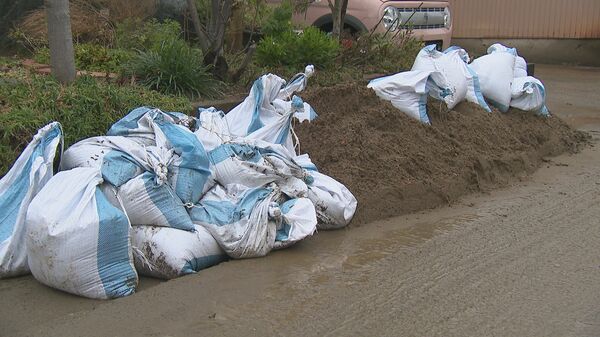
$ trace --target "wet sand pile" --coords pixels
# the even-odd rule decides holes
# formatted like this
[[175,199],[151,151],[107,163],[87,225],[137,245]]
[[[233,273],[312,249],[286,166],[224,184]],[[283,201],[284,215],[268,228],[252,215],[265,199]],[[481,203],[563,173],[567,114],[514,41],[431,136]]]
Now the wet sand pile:
[[381,100],[366,86],[352,84],[306,91],[302,96],[320,115],[313,123],[304,123],[295,128],[300,140],[301,153],[308,153],[321,172],[332,176],[347,186],[358,199],[359,206],[352,224],[360,224],[380,219],[448,204],[465,194],[505,185],[513,179],[536,170],[545,156],[555,156],[566,151],[575,152],[590,138],[587,134],[572,129],[557,117],[543,118],[527,112],[512,110],[505,114],[498,112],[488,113],[473,103],[463,102],[452,111],[448,111],[436,101],[431,99],[427,109],[433,126],[426,126],[406,116],[387,102]]

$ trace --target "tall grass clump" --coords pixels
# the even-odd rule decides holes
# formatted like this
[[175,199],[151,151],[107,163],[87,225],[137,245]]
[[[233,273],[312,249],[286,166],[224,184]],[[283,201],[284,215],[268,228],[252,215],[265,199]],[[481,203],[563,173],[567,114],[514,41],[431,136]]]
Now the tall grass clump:
[[139,52],[126,66],[126,74],[135,76],[139,83],[151,89],[170,94],[183,94],[195,97],[214,97],[219,95],[221,91],[221,83],[212,77],[208,69],[203,63],[202,51],[191,47],[184,41],[180,39],[165,40],[158,48]]

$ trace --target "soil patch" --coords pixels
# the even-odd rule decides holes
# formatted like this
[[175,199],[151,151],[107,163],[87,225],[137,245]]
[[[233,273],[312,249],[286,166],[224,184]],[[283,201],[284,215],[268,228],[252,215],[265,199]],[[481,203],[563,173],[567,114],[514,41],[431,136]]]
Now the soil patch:
[[406,116],[389,103],[378,98],[373,91],[360,84],[345,85],[306,91],[302,96],[320,115],[313,123],[304,123],[295,128],[300,140],[301,152],[309,154],[320,171],[333,177],[346,185],[358,199],[358,209],[353,221],[354,225],[449,204],[467,193],[486,190],[505,185],[515,178],[533,172],[547,156],[555,156],[566,151],[576,152],[591,138],[586,133],[572,129],[557,117],[544,118],[531,113],[511,109],[508,113],[488,113],[475,104],[464,102],[449,111],[437,101],[431,100],[427,107],[433,126],[426,126]]

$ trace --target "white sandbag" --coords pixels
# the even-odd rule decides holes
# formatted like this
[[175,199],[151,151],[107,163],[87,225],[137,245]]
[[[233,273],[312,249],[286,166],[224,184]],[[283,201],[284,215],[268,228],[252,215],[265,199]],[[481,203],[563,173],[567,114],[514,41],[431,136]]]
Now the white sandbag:
[[186,204],[193,204],[197,202],[203,194],[206,191],[211,187],[210,182],[209,158],[202,144],[194,134],[190,130],[183,126],[174,124],[164,118],[164,115],[156,115],[154,121],[157,127],[154,128],[156,139],[157,147],[163,147],[174,153],[173,159],[168,166],[168,181],[181,201]]
[[225,144],[210,152],[209,156],[216,181],[225,186],[232,184],[238,184],[250,188],[262,187],[274,182],[280,185],[283,192],[291,197],[305,197],[308,189],[304,181],[308,175],[306,171],[292,160],[293,156],[283,146],[254,140],[253,145],[241,143],[231,143]]
[[133,110],[120,120],[113,124],[106,134],[109,136],[124,136],[141,144],[148,145],[156,145],[154,131],[154,120],[158,114],[167,122],[181,125],[188,127],[195,122],[193,118],[182,113],[178,112],[164,112],[157,108],[145,107],[140,107]]
[[196,272],[215,265],[228,259],[228,257],[208,231],[200,226],[195,226],[195,232],[190,232],[169,228],[149,226],[133,226],[132,233],[132,245],[136,248],[134,252],[136,269],[140,275],[164,279],[171,279]]
[[141,173],[146,169],[152,169],[151,164],[147,161],[148,155],[145,147],[130,139],[119,136],[107,136],[103,137],[94,137],[83,140],[69,147],[65,153],[61,162],[61,170],[68,170],[78,167],[94,167],[100,169],[105,180],[118,187]]
[[317,169],[307,154],[299,156],[294,160],[311,174],[312,181],[308,183],[309,190],[308,197],[313,203],[316,209],[318,223],[317,228],[327,230],[343,228],[349,224],[355,213],[357,206],[357,200],[349,190],[343,184],[328,176],[317,171]]
[[99,299],[106,299],[126,296],[135,292],[138,280],[134,266],[129,233],[130,225],[126,216],[121,210],[111,205],[97,186],[103,181],[98,168],[76,168],[72,170],[60,172],[51,179],[32,201],[27,214],[28,229],[26,242],[29,266],[34,277],[39,281],[51,287],[82,296]]
[[297,119],[301,123],[305,121],[311,121],[317,118],[317,114],[312,107],[297,96],[293,96],[292,101],[283,101],[278,99],[274,100],[273,104],[281,115],[271,123],[253,132],[242,138],[242,141],[250,142],[253,141],[263,141],[269,143],[283,145],[290,153],[295,153],[295,148],[299,142],[292,130],[292,125],[293,119]]
[[307,87],[308,79],[314,75],[315,69],[313,65],[307,65],[303,73],[299,73],[292,77],[286,85],[282,88],[277,96],[278,99],[283,100],[289,100],[295,93],[303,91]]
[[527,69],[527,64],[526,60],[522,57],[518,55],[516,48],[509,48],[501,44],[497,43],[490,46],[487,51],[489,55],[490,54],[498,52],[504,52],[509,53],[515,56],[514,78],[524,77],[528,76]]
[[533,111],[545,116],[549,116],[549,112],[545,104],[546,95],[544,86],[541,81],[533,77],[528,76],[514,79],[512,87],[512,95],[511,106],[526,111]]
[[503,112],[508,111],[511,99],[511,86],[514,75],[515,57],[512,53],[498,52],[477,58],[471,64],[472,69],[476,72],[479,77],[482,92],[488,102]]
[[[255,81],[251,89],[249,96],[240,104],[227,113],[224,118],[230,134],[233,139],[246,136],[266,126],[279,122],[282,115],[288,115],[290,109],[281,104],[290,100],[295,92],[303,91],[306,86],[308,78],[312,76],[314,72],[314,66],[310,65],[306,67],[305,72],[295,75],[286,86],[285,80],[273,74],[264,75]],[[309,115],[311,111],[307,109]]]
[[27,261],[27,253],[25,247],[25,238],[27,227],[26,214],[31,201],[50,179],[53,175],[53,165],[58,145],[62,143],[62,130],[59,123],[53,122],[40,129],[18,158],[12,167],[0,181],[0,278],[23,275],[29,272]]
[[435,45],[430,45],[423,48],[418,54],[412,67],[412,71],[422,71],[439,72],[445,79],[446,86],[449,90],[441,92],[434,90],[429,91],[435,98],[443,100],[450,110],[466,98],[468,86],[467,81],[467,76],[464,69],[464,61],[459,57],[455,57],[456,54],[447,54],[437,51]]
[[211,151],[219,146],[232,140],[231,134],[224,118],[225,113],[212,107],[207,109],[201,108],[198,110],[197,129],[194,133],[204,147],[207,152]]
[[280,205],[281,215],[281,220],[277,229],[275,242],[273,249],[280,249],[288,247],[301,240],[309,236],[313,235],[317,227],[317,217],[315,207],[309,198],[294,198],[286,201]]
[[202,226],[208,230],[227,254],[233,258],[248,258],[265,256],[273,249],[275,242],[278,225],[277,219],[280,219],[281,211],[276,201],[280,197],[280,193],[275,188],[248,188],[241,185],[233,184],[225,187],[216,184],[201,200],[195,207],[190,210],[190,215],[194,223]]
[[444,51],[444,55],[452,61],[447,64],[459,70],[466,80],[467,88],[465,99],[469,102],[477,104],[490,113],[491,109],[486,102],[483,96],[478,75],[469,65],[470,57],[464,49],[454,46],[453,46]]
[[156,177],[153,173],[146,172],[130,180],[119,188],[118,195],[130,220],[133,225],[147,225],[163,227],[169,227],[189,231],[193,231],[194,227],[184,205],[169,185]]
[[425,124],[431,124],[426,108],[430,85],[431,82],[430,78],[432,74],[436,74],[437,78],[441,78],[441,74],[428,71],[411,71],[400,73],[393,75],[372,80],[367,87],[373,89],[380,98],[391,102],[391,104],[407,115]]
[[285,84],[285,80],[273,74],[268,74],[262,76],[254,82],[249,95],[244,101],[225,115],[225,120],[229,128],[230,134],[235,137],[243,137],[277,120],[280,115],[272,103],[277,97]]
[[316,209],[318,220],[318,228],[327,230],[343,228],[349,224],[353,217],[357,206],[357,200],[345,186],[334,179],[324,174],[317,172],[310,172],[314,180],[313,183],[309,184],[308,198],[313,202]]

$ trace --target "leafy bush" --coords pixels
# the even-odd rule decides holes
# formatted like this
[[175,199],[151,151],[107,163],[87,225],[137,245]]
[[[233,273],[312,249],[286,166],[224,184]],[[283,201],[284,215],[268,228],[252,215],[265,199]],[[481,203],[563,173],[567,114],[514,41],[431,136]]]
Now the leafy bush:
[[299,35],[295,44],[291,46],[293,64],[305,65],[311,63],[323,67],[333,63],[340,49],[339,43],[336,39],[332,38],[316,27],[308,27]]
[[[120,73],[122,65],[132,58],[133,52],[121,49],[112,49],[100,45],[88,43],[74,44],[75,60],[77,70],[108,72]],[[41,63],[46,64],[50,64],[50,55],[48,47],[42,47],[37,50],[34,56],[35,61]]]
[[175,111],[192,112],[192,105],[187,98],[179,96],[166,96],[139,86],[120,86],[90,77],[80,77],[70,86],[62,86],[50,76],[30,75],[22,70],[7,73],[0,81],[0,177],[4,174],[30,140],[37,129],[52,121],[60,121],[64,129],[66,146],[84,138],[104,134],[112,124],[121,118],[132,109],[139,106],[155,106],[165,110]]
[[270,37],[276,37],[289,32],[293,30],[292,22],[293,8],[292,4],[288,1],[283,1],[280,6],[274,8],[272,14],[268,17],[266,21],[262,26],[262,32],[265,36]]
[[411,36],[410,31],[394,38],[392,35],[385,36],[381,34],[375,34],[371,35],[367,34],[361,36],[355,40],[348,40],[344,41],[344,47],[341,53],[340,58],[343,65],[348,66],[362,66],[365,73],[384,73],[405,71],[411,69],[413,63],[416,56],[423,46],[422,42],[417,40]]
[[264,66],[284,66],[301,67],[307,64],[313,64],[318,67],[325,68],[333,63],[338,53],[340,47],[338,41],[328,36],[320,30],[314,27],[307,27],[302,33],[298,34],[293,31],[293,27],[291,22],[294,9],[294,4],[290,1],[283,1],[282,4],[274,9],[272,14],[266,21],[262,28],[264,38],[259,42],[256,52],[256,59],[258,64]]
[[187,94],[192,96],[213,97],[220,95],[221,82],[215,80],[204,65],[201,51],[191,47],[184,41],[180,39],[171,39],[163,42],[159,48],[146,51],[142,51],[125,66],[125,74],[136,76],[141,84],[151,89],[173,94]]
[[256,52],[256,59],[259,64],[265,66],[275,66],[282,65],[300,67],[309,64],[313,64],[318,67],[324,68],[330,65],[334,62],[340,48],[338,41],[328,36],[316,27],[308,27],[300,34],[289,31],[279,35],[265,38],[258,44]]
[[163,42],[175,40],[181,38],[181,28],[178,22],[171,20],[166,20],[161,22],[156,19],[152,19],[144,22],[140,19],[135,18],[124,21],[117,25],[116,31],[115,46],[118,48],[128,50],[158,50]]

